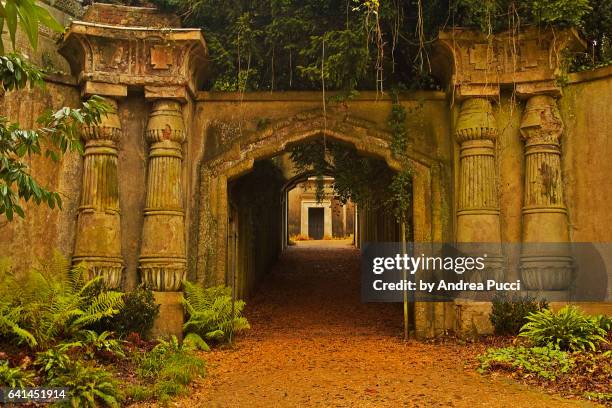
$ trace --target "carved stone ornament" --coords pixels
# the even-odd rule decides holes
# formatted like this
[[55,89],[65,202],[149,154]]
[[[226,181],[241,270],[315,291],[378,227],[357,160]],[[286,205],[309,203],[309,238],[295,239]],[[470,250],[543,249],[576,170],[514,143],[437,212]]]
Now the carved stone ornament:
[[489,35],[476,30],[463,28],[454,29],[440,32],[434,47],[431,64],[434,75],[449,87],[460,99],[474,97],[498,97],[501,87],[512,88],[521,96],[528,96],[539,94],[560,95],[561,90],[556,81],[556,77],[560,74],[564,51],[579,51],[587,46],[574,29],[558,30],[534,28],[527,28],[519,33],[506,32]]

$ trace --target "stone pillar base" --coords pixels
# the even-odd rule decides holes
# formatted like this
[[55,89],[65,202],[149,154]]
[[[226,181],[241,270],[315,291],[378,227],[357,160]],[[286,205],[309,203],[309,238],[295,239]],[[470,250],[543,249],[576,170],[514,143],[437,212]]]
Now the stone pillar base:
[[174,335],[181,341],[183,336],[184,313],[182,303],[181,305],[182,292],[160,292],[154,291],[155,302],[160,305],[159,314],[154,324],[152,331],[153,338],[158,337],[166,337]]
[[493,303],[489,302],[455,300],[455,311],[456,315],[455,330],[459,337],[464,338],[471,338],[485,335],[492,334],[494,330],[489,318]]

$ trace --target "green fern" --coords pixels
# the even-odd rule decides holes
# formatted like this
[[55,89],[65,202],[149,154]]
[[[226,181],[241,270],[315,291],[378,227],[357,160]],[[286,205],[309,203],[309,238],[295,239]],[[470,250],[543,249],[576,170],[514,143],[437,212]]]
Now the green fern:
[[27,330],[22,327],[21,322],[21,318],[23,314],[23,308],[19,304],[22,292],[20,283],[6,262],[0,263],[0,336],[11,338],[15,338],[19,344],[24,343],[31,347],[37,346],[37,342],[34,336]]
[[183,304],[188,315],[188,320],[184,325],[184,332],[188,333],[194,333],[204,340],[211,340],[219,342],[231,342],[234,334],[247,330],[250,326],[246,318],[241,315],[246,303],[237,299],[232,306],[232,299],[230,295],[230,288],[219,286],[204,288],[193,283],[185,281],[184,288]]
[[39,352],[34,362],[35,366],[39,367],[39,371],[45,374],[46,378],[50,380],[67,371],[71,367],[72,361],[68,353],[73,344],[61,344],[53,348],[49,349],[44,352]]
[[34,336],[28,331],[22,328],[19,324],[20,317],[23,309],[20,307],[16,307],[4,302],[0,302],[0,335],[11,337],[15,337],[19,343],[26,343],[29,347],[34,347],[38,344]]
[[71,268],[69,262],[56,252],[50,262],[31,270],[18,279],[5,271],[0,271],[3,287],[0,305],[0,334],[13,336],[32,347],[46,349],[60,340],[73,337],[88,325],[97,322],[106,317],[116,315],[123,306],[123,293],[98,289],[103,285],[102,278],[87,279],[87,267],[82,264]]
[[86,355],[93,359],[97,356],[109,355],[115,357],[126,357],[122,347],[123,341],[113,338],[113,332],[105,331],[99,334],[92,330],[82,330],[77,337],[80,339],[81,348],[84,349]]
[[23,388],[35,385],[34,384],[34,373],[30,371],[24,369],[20,367],[9,367],[8,361],[0,361],[0,387],[19,388]]
[[110,373],[102,369],[85,365],[77,361],[65,374],[55,377],[49,384],[50,386],[61,387],[66,387],[70,389],[70,398],[57,404],[60,407],[83,407],[94,408],[99,406],[120,407],[121,395],[118,386]]

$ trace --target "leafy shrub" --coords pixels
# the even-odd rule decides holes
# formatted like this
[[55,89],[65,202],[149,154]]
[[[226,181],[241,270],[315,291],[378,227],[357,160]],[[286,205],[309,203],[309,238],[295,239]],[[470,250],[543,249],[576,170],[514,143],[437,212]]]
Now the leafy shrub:
[[195,350],[210,351],[210,347],[208,345],[198,334],[194,333],[188,333],[183,340],[183,346]]
[[99,404],[110,407],[118,407],[121,400],[121,396],[118,386],[110,373],[102,369],[76,362],[65,373],[54,378],[49,384],[56,387],[66,387],[70,389],[70,398],[59,403],[58,406],[63,407],[82,407],[93,408],[99,406]]
[[124,306],[115,316],[104,318],[96,324],[89,327],[99,333],[105,331],[114,331],[119,338],[125,338],[132,333],[138,333],[141,338],[148,338],[155,320],[159,313],[159,306],[155,301],[152,289],[141,286],[130,292],[126,292],[123,297]]
[[572,351],[589,349],[596,350],[598,343],[605,342],[606,331],[600,327],[598,319],[584,314],[576,307],[567,305],[556,313],[548,309],[543,310],[530,314],[527,318],[528,322],[523,326],[519,335],[526,338],[535,346],[552,346],[564,350],[570,350]]
[[568,373],[572,369],[573,362],[568,353],[549,346],[528,348],[522,347],[493,348],[488,349],[486,353],[479,358],[481,364],[479,369],[481,372],[498,369],[511,371],[518,370],[528,374],[535,374],[545,379],[554,380],[562,374]]
[[8,361],[2,361],[0,364],[0,387],[21,388],[27,387],[33,385],[34,373],[30,371],[24,369],[20,367],[9,367]]
[[[192,333],[199,336],[204,341],[231,342],[234,334],[251,328],[248,321],[241,315],[246,303],[241,300],[235,300],[233,307],[229,288],[222,286],[207,288],[185,281],[184,286],[183,304],[188,315],[188,319],[184,326],[185,333]],[[195,335],[190,337],[194,339]]]
[[489,317],[494,329],[495,333],[499,335],[515,335],[519,333],[522,326],[528,322],[527,317],[530,313],[536,312],[549,307],[545,300],[538,300],[534,297],[528,295],[524,296],[516,295],[509,296],[505,295],[497,295],[493,298],[492,305],[492,309]]

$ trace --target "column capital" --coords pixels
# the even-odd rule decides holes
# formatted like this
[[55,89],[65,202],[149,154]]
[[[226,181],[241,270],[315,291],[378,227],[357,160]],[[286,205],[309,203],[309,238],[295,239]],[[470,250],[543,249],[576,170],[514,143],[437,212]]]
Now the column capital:
[[556,101],[553,97],[546,95],[536,95],[528,99],[523,115],[520,126],[520,132],[522,137],[528,145],[551,144],[558,144],[564,129],[563,123]]
[[169,141],[180,144],[185,141],[185,128],[180,103],[174,100],[162,99],[154,101],[149,117],[149,121],[147,125],[146,134],[147,141],[152,144]]
[[102,115],[100,122],[98,124],[90,126],[83,126],[81,133],[82,138],[86,143],[94,141],[103,141],[118,142],[122,133],[120,119],[117,113],[117,101],[111,98],[105,98],[105,102],[110,106],[110,110],[106,115]]
[[491,102],[485,98],[480,97],[476,98],[469,98],[462,102],[459,115],[455,129],[455,134],[457,141],[461,144],[468,141],[481,140],[489,140],[493,142],[496,140],[498,132]]

